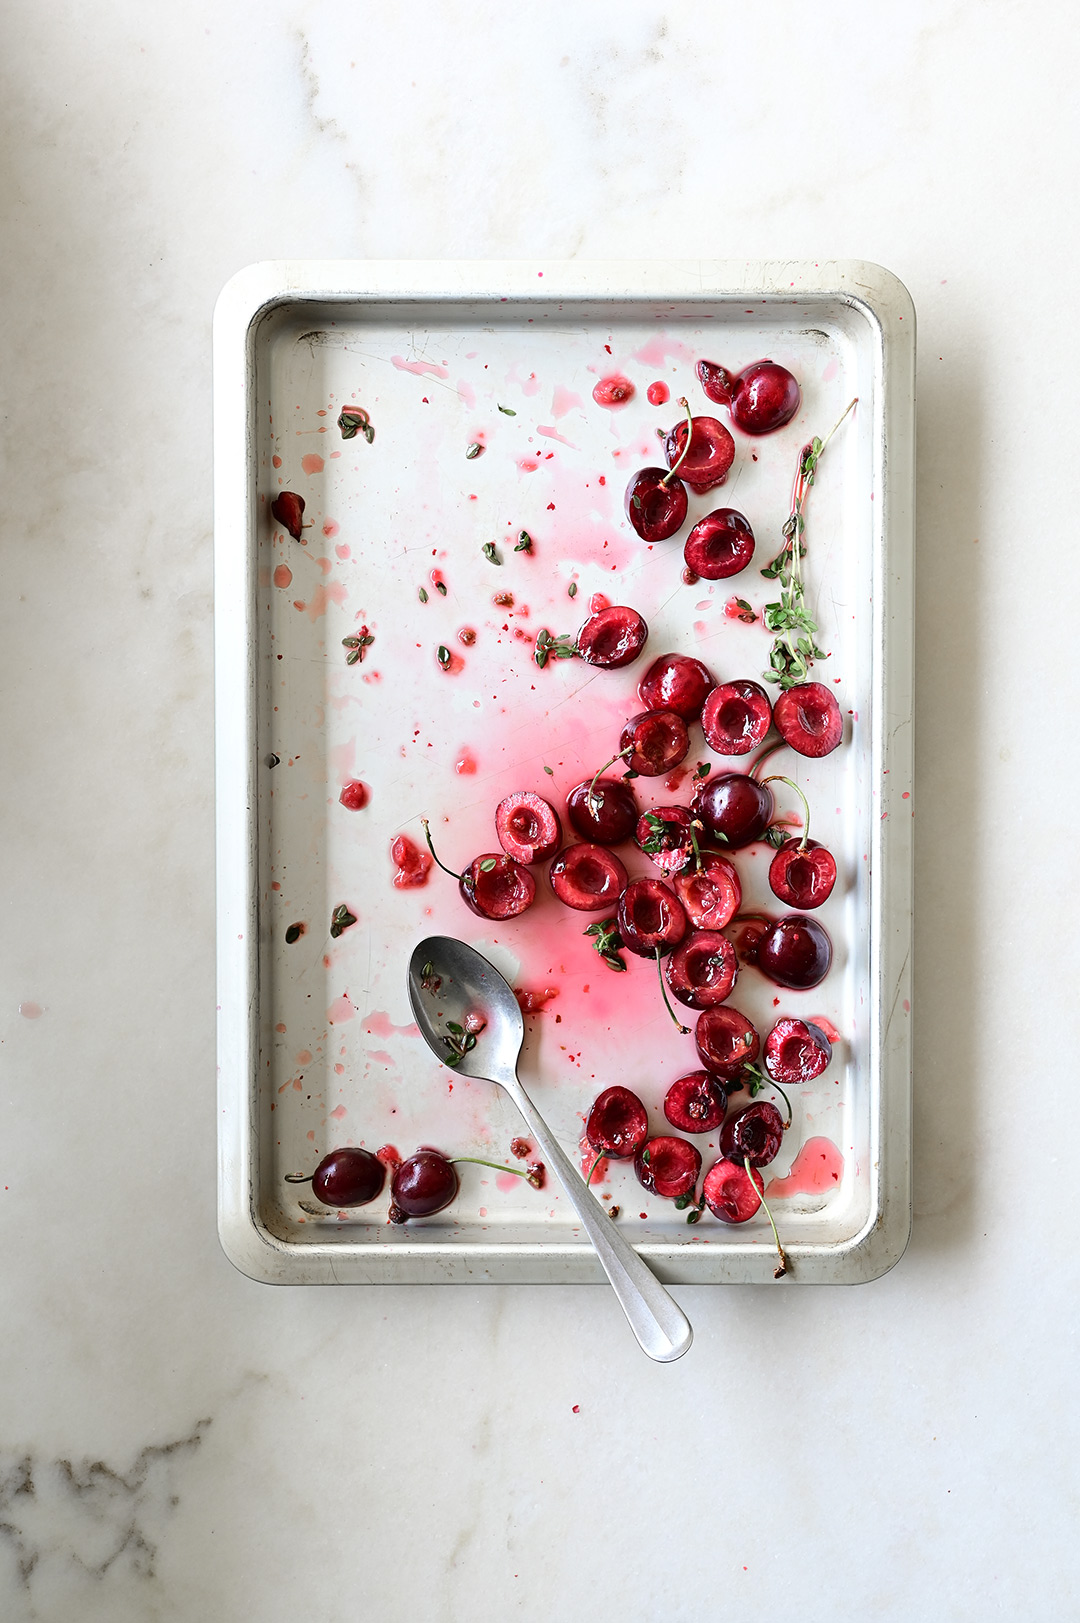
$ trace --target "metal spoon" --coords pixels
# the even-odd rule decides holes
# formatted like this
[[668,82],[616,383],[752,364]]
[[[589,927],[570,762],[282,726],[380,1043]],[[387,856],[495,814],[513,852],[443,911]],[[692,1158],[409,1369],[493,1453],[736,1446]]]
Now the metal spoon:
[[[515,1101],[542,1153],[547,1166],[558,1176],[594,1247],[642,1351],[657,1362],[675,1361],[689,1349],[694,1332],[681,1309],[603,1211],[529,1098],[517,1075],[517,1064],[524,1037],[523,1016],[510,984],[481,954],[457,939],[438,936],[423,940],[412,952],[408,973],[408,991],[414,1017],[429,1047],[443,1062],[456,1049],[465,1049],[453,1069],[471,1078],[491,1081],[506,1090]],[[481,1015],[486,1024],[467,1047],[466,1015]],[[451,1022],[466,1036],[449,1032]]]

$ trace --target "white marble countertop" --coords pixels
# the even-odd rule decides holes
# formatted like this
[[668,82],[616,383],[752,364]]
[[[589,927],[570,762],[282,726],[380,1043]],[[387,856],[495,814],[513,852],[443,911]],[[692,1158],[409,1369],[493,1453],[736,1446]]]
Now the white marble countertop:
[[[1070,815],[1080,785],[1068,717],[1078,698],[1069,594],[1077,343],[1067,298],[1078,234],[1072,202],[1077,50],[1073,11],[1060,1],[793,7],[433,3],[382,9],[285,0],[165,8],[16,1],[3,65],[4,725],[6,752],[0,1183],[4,1333],[0,1342],[0,1617],[80,1623],[593,1617],[696,1621],[731,1605],[765,1619],[1065,1619],[1076,1607],[1073,1184],[1077,947],[1054,910],[1071,904]],[[224,1260],[215,1234],[210,319],[219,287],[246,262],[285,257],[520,257],[864,257],[889,266],[910,288],[920,316],[916,1197],[913,1242],[893,1273],[865,1288],[685,1290],[697,1342],[678,1366],[646,1364],[603,1288],[272,1289],[247,1281]]]

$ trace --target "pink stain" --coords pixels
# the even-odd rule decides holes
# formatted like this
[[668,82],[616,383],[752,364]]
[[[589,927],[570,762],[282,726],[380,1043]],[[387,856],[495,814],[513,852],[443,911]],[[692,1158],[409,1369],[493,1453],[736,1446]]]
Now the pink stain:
[[304,1066],[310,1064],[312,1060],[312,1054],[310,1050],[303,1049],[295,1055],[295,1063],[300,1066]]
[[349,545],[340,543],[335,546],[335,553],[340,560],[348,560],[351,556],[351,549]]
[[519,1179],[517,1175],[511,1172],[497,1172],[495,1179],[496,1187],[502,1192],[509,1192],[513,1191],[516,1185],[524,1180]]
[[822,374],[822,380],[826,382],[832,381],[838,375],[839,369],[839,363],[837,358],[833,357],[827,364]]
[[649,340],[639,349],[633,352],[633,358],[642,364],[651,367],[661,367],[668,356],[685,361],[693,359],[693,352],[679,340],[670,338],[662,333]]
[[41,1017],[44,1011],[42,1007],[35,1002],[31,1001],[26,1001],[19,1004],[18,1009],[19,1014],[25,1018],[31,1020],[35,1020]]
[[328,762],[331,774],[342,787],[354,777],[356,740],[354,738],[329,748],[328,753]]
[[283,589],[288,587],[291,583],[293,578],[291,569],[286,564],[282,563],[275,568],[273,575],[273,581],[275,586]]
[[521,390],[522,394],[528,397],[534,396],[539,392],[540,384],[534,372],[530,373],[527,380],[520,379],[517,375],[517,362],[506,375],[507,383],[517,385]]
[[339,1105],[329,1113],[331,1118],[335,1120],[342,1120],[347,1114],[347,1108],[343,1105]]
[[328,520],[323,524],[322,531],[324,537],[331,539],[339,533],[340,525],[335,520]]
[[541,425],[537,424],[537,432],[542,435],[565,445],[573,449],[578,449],[572,442],[559,433],[553,425]]
[[386,1038],[396,1035],[415,1037],[420,1035],[418,1026],[414,1023],[399,1026],[392,1023],[386,1011],[373,1011],[364,1018],[363,1026],[366,1033],[371,1036]]
[[311,475],[323,471],[325,466],[324,459],[318,453],[307,453],[301,459],[301,466],[306,474]]
[[331,573],[333,566],[332,560],[325,556],[321,556],[315,560],[322,573],[327,576]]
[[766,1198],[782,1198],[802,1194],[819,1194],[835,1188],[843,1177],[844,1159],[836,1145],[824,1137],[812,1137],[802,1146],[787,1177],[772,1179],[766,1188]]
[[347,993],[343,993],[331,1003],[327,1011],[327,1017],[330,1023],[336,1025],[345,1023],[353,1019],[357,1012],[355,1007],[351,1002]]
[[464,748],[454,766],[455,773],[459,775],[474,775],[477,770],[477,763],[468,748]]
[[476,399],[475,389],[465,380],[458,380],[456,387],[460,398],[465,405],[471,410],[475,409]]
[[527,456],[517,460],[517,465],[520,471],[527,473],[531,473],[536,471],[540,464],[538,457],[533,457]]
[[393,355],[391,359],[392,364],[399,370],[419,376],[427,374],[444,379],[450,375],[447,367],[430,362],[418,360],[410,361],[399,355]]
[[556,386],[553,392],[551,409],[553,417],[557,420],[575,408],[584,410],[584,403],[580,395],[561,386]]
[[902,1006],[905,1013],[910,1013],[911,1004],[907,998],[902,1001]]
[[343,604],[347,598],[347,590],[341,582],[332,581],[327,585],[318,585],[309,602],[303,607],[312,623],[325,614],[330,603]]
[[370,1050],[368,1056],[369,1059],[386,1066],[395,1066],[396,1062],[391,1054],[384,1050]]

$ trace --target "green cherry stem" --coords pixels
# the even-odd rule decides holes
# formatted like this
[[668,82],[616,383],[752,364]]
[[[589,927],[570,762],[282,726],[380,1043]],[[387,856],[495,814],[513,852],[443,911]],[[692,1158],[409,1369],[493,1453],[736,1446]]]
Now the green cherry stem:
[[803,805],[805,817],[803,833],[799,848],[803,852],[806,848],[809,840],[810,812],[809,804],[803,792],[794,781],[783,775],[773,775],[758,781],[764,786],[777,781],[784,782],[796,792]]
[[774,1278],[780,1278],[788,1272],[789,1264],[788,1259],[780,1242],[776,1226],[769,1208],[764,1199],[763,1192],[759,1192],[753,1178],[751,1165],[748,1157],[744,1155],[743,1160],[747,1175],[752,1188],[758,1195],[760,1205],[765,1211],[771,1226],[774,1239],[780,1259],[780,1266],[774,1270]]
[[586,798],[586,804],[589,811],[594,815],[596,814],[596,802],[594,793],[597,782],[602,775],[606,771],[620,759],[626,759],[633,753],[634,745],[629,745],[615,755],[595,773],[590,783]]
[[465,1156],[458,1156],[450,1158],[454,1164],[466,1163],[483,1165],[504,1172],[508,1172],[516,1176],[527,1179],[529,1175],[527,1171],[491,1161],[481,1158]]
[[684,447],[675,464],[673,464],[667,475],[660,480],[661,485],[667,486],[688,454],[691,445],[693,422],[691,409],[686,398],[680,398],[678,404],[685,408],[687,420],[687,435]]
[[449,875],[460,881],[465,883],[465,876],[448,868],[437,855],[430,833],[429,822],[425,817],[420,819],[424,830],[425,839],[432,856],[438,866]]
[[284,1181],[293,1184],[311,1183],[313,1179],[314,1174],[301,1175],[303,1174],[284,1174]]
[[781,739],[765,746],[754,759],[749,767],[748,774],[754,781],[759,781],[757,776],[759,768],[774,754],[788,746],[785,740]]
[[788,1116],[787,1122],[783,1124],[785,1131],[791,1127],[793,1119],[793,1114],[791,1102],[788,1096],[782,1087],[773,1080],[771,1076],[766,1077],[768,1085],[775,1089],[780,1094],[784,1101],[787,1108]]
[[607,1159],[605,1153],[598,1151],[592,1164],[585,1182],[586,1189],[590,1186],[594,1174],[601,1161]]
[[655,947],[655,954],[659,981],[663,999],[666,1008],[680,1034],[689,1035],[689,1028],[683,1026],[674,1011],[668,998],[663,976],[660,946],[658,942]]

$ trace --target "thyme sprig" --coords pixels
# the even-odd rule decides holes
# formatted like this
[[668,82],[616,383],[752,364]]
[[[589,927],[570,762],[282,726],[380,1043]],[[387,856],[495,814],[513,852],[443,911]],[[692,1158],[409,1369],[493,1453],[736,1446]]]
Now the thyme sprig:
[[612,970],[622,972],[626,970],[625,960],[620,956],[620,951],[623,947],[623,942],[618,930],[616,918],[612,918],[592,924],[583,932],[586,936],[593,937],[593,944],[602,960]]

